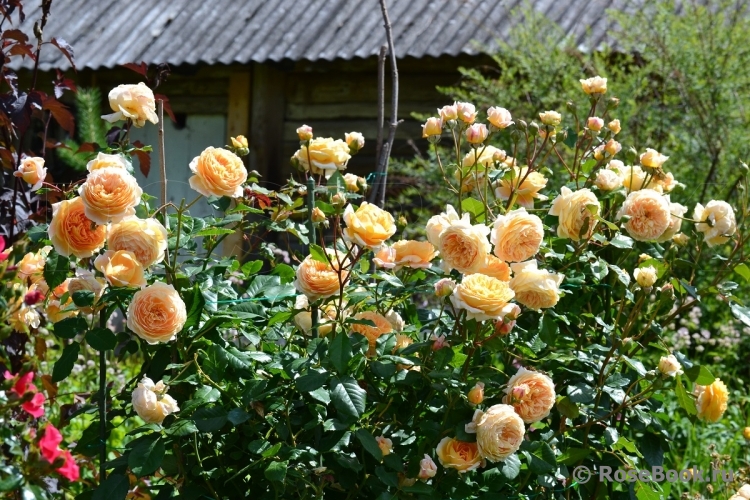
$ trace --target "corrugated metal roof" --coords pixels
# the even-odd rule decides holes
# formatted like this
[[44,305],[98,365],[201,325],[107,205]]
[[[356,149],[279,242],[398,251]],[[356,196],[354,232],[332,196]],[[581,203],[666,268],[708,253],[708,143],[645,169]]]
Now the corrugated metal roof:
[[[130,62],[183,64],[208,63],[240,63],[288,60],[324,60],[364,58],[376,55],[385,40],[379,0],[54,0],[44,38],[61,37],[74,47],[78,68],[109,68]],[[522,0],[389,0],[388,5],[398,57],[411,56],[415,57],[468,54],[477,54],[497,47],[497,41],[506,39],[514,21],[511,11],[524,4]],[[643,0],[537,0],[532,2],[533,7],[555,21],[582,46],[595,47],[606,41],[609,28],[605,16],[606,9],[634,10]],[[69,62],[53,48],[44,48],[40,62],[40,69],[69,68]],[[30,35],[41,11],[40,2],[26,11],[27,18],[20,28]]]

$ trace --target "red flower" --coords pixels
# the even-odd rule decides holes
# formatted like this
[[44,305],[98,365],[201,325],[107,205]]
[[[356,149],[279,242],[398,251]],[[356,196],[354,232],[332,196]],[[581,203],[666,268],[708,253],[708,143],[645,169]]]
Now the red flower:
[[32,306],[44,299],[44,295],[39,289],[35,289],[26,293],[24,297],[24,303],[29,306]]
[[79,479],[79,468],[69,450],[63,450],[62,455],[65,459],[64,465],[60,468],[56,469],[59,474],[66,478],[70,481],[75,481]]
[[7,260],[12,250],[10,247],[6,249],[6,242],[4,237],[0,235],[0,262]]
[[44,410],[43,405],[45,401],[45,396],[41,393],[36,393],[32,399],[22,404],[22,409],[24,410],[32,416],[36,418],[40,417],[44,414]]
[[[9,392],[15,392],[20,398],[28,391],[36,392],[36,386],[30,382],[33,380],[34,374],[33,372],[28,372],[20,377],[13,387]],[[7,380],[13,379],[15,376],[8,371],[4,372],[4,378]]]
[[44,435],[40,440],[39,444],[42,456],[51,464],[54,463],[55,459],[61,454],[61,450],[58,448],[60,443],[62,442],[62,436],[58,430],[50,423],[45,429]]

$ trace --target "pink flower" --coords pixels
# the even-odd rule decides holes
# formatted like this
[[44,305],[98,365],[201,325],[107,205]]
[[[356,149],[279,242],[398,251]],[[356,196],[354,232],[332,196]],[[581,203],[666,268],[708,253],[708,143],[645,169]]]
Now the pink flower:
[[32,398],[32,399],[22,404],[22,409],[28,413],[35,418],[38,418],[44,415],[44,410],[43,405],[45,401],[45,396],[41,393],[36,393]]
[[12,250],[12,247],[6,248],[6,242],[4,237],[0,235],[0,262],[7,260]]
[[59,446],[62,441],[62,436],[58,430],[50,423],[45,429],[44,434],[39,443],[40,450],[42,455],[51,465],[55,460],[61,453]]
[[[36,392],[36,387],[31,381],[33,380],[34,374],[33,372],[29,372],[19,377],[19,378],[12,388],[9,392],[13,392],[17,394],[18,397],[21,397],[28,391]],[[15,377],[9,371],[5,371],[4,378],[7,380],[13,379]]]
[[44,294],[40,290],[35,288],[26,293],[24,297],[24,303],[29,306],[33,306],[44,299]]
[[450,344],[446,340],[445,335],[438,335],[432,334],[430,338],[433,341],[432,350],[435,351],[439,350],[444,347],[450,347]]
[[64,457],[65,461],[62,467],[56,469],[59,474],[66,478],[70,481],[75,481],[79,479],[80,475],[79,468],[69,450],[62,450],[62,456]]

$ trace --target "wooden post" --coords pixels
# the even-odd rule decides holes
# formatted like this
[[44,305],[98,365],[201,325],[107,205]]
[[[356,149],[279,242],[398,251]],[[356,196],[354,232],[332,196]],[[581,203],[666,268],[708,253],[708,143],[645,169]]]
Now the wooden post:
[[[248,136],[250,127],[251,71],[233,72],[229,77],[228,96],[227,123],[227,143],[229,143],[229,138],[241,135]],[[237,231],[225,238],[222,248],[223,256],[238,255],[242,255],[243,244],[241,231]]]
[[281,71],[268,64],[255,63],[253,67],[252,78],[252,90],[249,145],[250,151],[250,168],[260,173],[265,184],[273,189],[284,181],[281,177],[282,165],[290,160],[283,158],[283,132],[286,107],[285,96],[285,74]]

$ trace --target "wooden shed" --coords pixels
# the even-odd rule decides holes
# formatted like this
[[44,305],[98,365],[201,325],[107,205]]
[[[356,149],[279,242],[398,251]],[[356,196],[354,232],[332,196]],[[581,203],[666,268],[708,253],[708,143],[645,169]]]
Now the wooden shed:
[[[373,169],[377,128],[377,54],[386,40],[379,0],[133,0],[54,0],[44,38],[64,38],[74,48],[78,85],[99,87],[104,95],[118,84],[139,82],[139,75],[121,66],[129,62],[168,63],[173,71],[159,92],[168,95],[178,123],[166,123],[169,198],[191,197],[187,183],[189,161],[206,147],[226,144],[230,136],[244,134],[250,141],[250,167],[260,172],[269,187],[283,182],[290,172],[289,159],[299,145],[294,129],[304,123],[312,126],[316,136],[342,137],[348,131],[361,131],[368,141],[363,151],[351,161],[351,168],[362,173]],[[458,83],[460,66],[471,67],[492,62],[488,55],[507,36],[521,0],[388,0],[400,73],[400,117],[405,120],[399,128],[394,155],[411,156],[415,148],[426,149],[419,123],[410,117],[410,112],[430,112],[447,102],[435,87]],[[560,25],[567,32],[596,46],[605,35],[605,10],[628,0],[592,0],[587,2],[540,0],[531,4]],[[69,61],[51,45],[42,52],[39,69],[72,71]],[[31,36],[42,11],[36,1],[26,5],[26,20],[20,28]],[[156,144],[156,127],[148,126],[135,133],[145,144]],[[152,173],[149,179],[138,179],[149,193],[158,193],[158,181]]]

